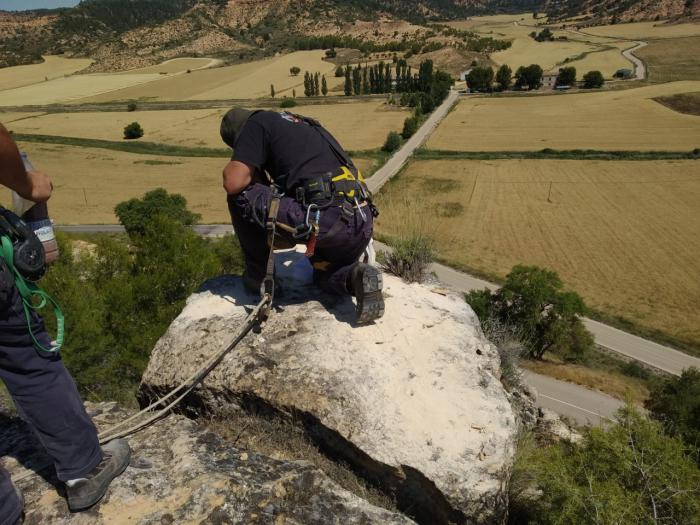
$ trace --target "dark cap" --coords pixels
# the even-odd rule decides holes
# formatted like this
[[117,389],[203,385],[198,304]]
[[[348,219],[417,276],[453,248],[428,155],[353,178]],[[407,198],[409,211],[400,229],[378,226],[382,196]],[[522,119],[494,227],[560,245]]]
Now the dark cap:
[[222,119],[220,130],[220,134],[224,142],[233,149],[236,140],[247,121],[256,112],[236,107],[227,112]]

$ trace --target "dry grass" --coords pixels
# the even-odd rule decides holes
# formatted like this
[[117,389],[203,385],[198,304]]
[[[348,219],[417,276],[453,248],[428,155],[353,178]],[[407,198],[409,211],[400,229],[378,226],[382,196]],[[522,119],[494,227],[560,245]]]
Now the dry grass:
[[[37,112],[35,118],[25,118],[10,125],[11,130],[20,133],[39,134],[110,140],[122,140],[124,126],[137,120],[145,130],[144,141],[192,147],[225,147],[219,135],[220,120],[227,109],[210,109],[206,110],[168,110],[160,111],[59,113],[43,115]],[[318,119],[334,134],[345,148],[351,150],[375,149],[381,147],[389,131],[400,129],[408,113],[375,101],[358,103],[303,106],[294,107],[291,111]],[[0,113],[0,122],[4,114]]]
[[[548,160],[457,161],[414,161],[405,172],[378,194],[378,204],[382,212],[378,222],[378,232],[385,236],[399,235],[406,217],[416,216],[425,221],[425,231],[432,232],[439,257],[452,264],[503,278],[515,264],[533,264],[556,270],[568,286],[581,294],[589,306],[611,315],[622,316],[642,327],[658,330],[696,346],[700,341],[700,216],[700,163],[696,161],[582,161]],[[451,202],[463,204],[464,212],[447,218],[438,212]],[[437,178],[455,181],[452,188],[436,192],[431,183]]]
[[[118,100],[199,100],[232,99],[267,97],[270,93],[270,84],[274,84],[277,93],[281,95],[290,94],[293,88],[297,89],[298,95],[303,95],[303,72],[307,70],[326,74],[330,89],[343,80],[333,76],[336,66],[323,60],[323,51],[301,51],[268,59],[226,67],[194,71],[190,74],[177,75],[165,78],[155,83],[123,89],[100,95],[87,97],[81,102],[104,102]],[[291,76],[288,69],[296,65],[303,71],[299,76]]]
[[644,381],[618,373],[596,369],[592,369],[582,365],[562,363],[545,360],[541,361],[523,360],[519,363],[521,367],[536,373],[564,381],[580,385],[590,389],[602,392],[624,401],[630,401],[640,406],[650,395]]
[[[57,56],[44,56],[44,63],[38,64],[12,67],[0,69],[0,91],[18,88],[33,84],[45,82],[47,78],[50,80],[70,75],[87,67],[93,62],[89,59],[70,59]],[[5,94],[1,94],[3,99]]]
[[653,82],[669,82],[679,80],[700,80],[700,36],[683,38],[667,39],[650,41],[649,45],[636,52],[637,56],[646,63],[648,70],[648,79]]
[[[230,223],[225,196],[220,176],[227,159],[214,158],[164,157],[132,154],[100,149],[26,143],[19,146],[27,151],[36,166],[50,174],[56,190],[49,205],[52,218],[59,224],[115,224],[117,220],[113,212],[115,205],[130,198],[143,196],[147,191],[160,187],[185,196],[191,210],[201,214],[203,223]],[[354,159],[362,171],[371,171],[373,159]],[[5,192],[2,201],[6,204],[10,202],[9,192]]]
[[439,127],[428,143],[428,148],[459,151],[516,151],[539,150],[546,148],[564,149],[628,150],[643,151],[652,150],[689,151],[700,146],[700,118],[675,112],[655,102],[654,97],[697,91],[700,87],[700,82],[687,81],[635,89],[554,96],[493,98],[471,98],[462,100]]
[[233,412],[224,418],[213,420],[208,424],[209,429],[225,438],[238,448],[249,450],[280,460],[293,461],[308,461],[321,470],[340,486],[375,505],[393,511],[397,510],[395,503],[388,497],[369,485],[352,471],[350,467],[342,463],[335,462],[322,453],[317,447],[305,434],[301,424],[261,415]]
[[700,23],[669,24],[662,22],[640,22],[636,23],[621,24],[593,27],[582,29],[584,33],[601,36],[630,39],[639,39],[643,40],[648,39],[674,38],[690,36],[700,36]]
[[667,97],[661,97],[654,100],[676,111],[686,114],[700,116],[700,92],[696,92],[694,93],[688,93],[675,95]]
[[586,72],[597,70],[602,72],[605,78],[612,79],[615,72],[624,68],[633,68],[632,63],[622,55],[622,52],[635,46],[633,42],[622,41],[624,42],[608,42],[599,50],[594,51],[588,54],[582,59],[569,61],[564,65],[575,67],[577,70],[578,78],[581,79]]

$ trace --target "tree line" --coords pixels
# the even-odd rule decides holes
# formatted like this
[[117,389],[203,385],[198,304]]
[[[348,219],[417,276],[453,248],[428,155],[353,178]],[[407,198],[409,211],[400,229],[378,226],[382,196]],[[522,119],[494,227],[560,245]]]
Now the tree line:
[[[504,91],[514,87],[519,90],[532,90],[539,89],[543,83],[544,72],[541,66],[537,64],[519,67],[514,74],[511,68],[504,64],[496,72],[489,66],[482,67],[478,66],[472,68],[466,76],[467,85],[472,91],[485,92],[490,92],[494,90],[494,81],[497,90]],[[554,85],[558,87],[564,86],[571,87],[577,84],[577,71],[575,67],[570,66],[560,68]],[[582,78],[584,89],[591,89],[603,87],[604,77],[600,71],[589,71]]]

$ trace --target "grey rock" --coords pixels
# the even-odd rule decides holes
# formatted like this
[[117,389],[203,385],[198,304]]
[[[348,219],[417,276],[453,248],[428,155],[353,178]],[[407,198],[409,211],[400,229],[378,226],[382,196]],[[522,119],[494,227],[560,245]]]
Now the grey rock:
[[[518,424],[500,380],[500,363],[497,349],[483,336],[476,316],[461,296],[428,286],[406,284],[395,277],[385,278],[386,316],[371,326],[353,327],[353,306],[349,298],[332,298],[310,288],[287,285],[279,307],[259,334],[250,334],[219,366],[188,399],[189,408],[221,415],[233,410],[267,410],[299,422],[325,452],[352,465],[363,477],[397,499],[399,507],[422,523],[503,523],[507,512],[507,477],[512,465]],[[155,347],[140,389],[142,402],[166,392],[188,377],[209,356],[225,346],[255,300],[246,294],[237,278],[216,278],[189,299],[187,305]],[[287,268],[292,274],[299,259],[291,259]]]
[[[305,524],[408,525],[414,522],[404,516],[376,507],[335,484],[324,473],[305,462],[281,461],[235,448],[183,416],[172,415],[130,438],[133,454],[130,467],[112,485],[103,501],[91,510],[73,515],[54,485],[58,485],[47,457],[26,426],[18,418],[5,418],[0,429],[0,451],[13,478],[17,479],[48,464],[43,473],[18,482],[26,500],[26,525],[110,525],[120,523],[152,525],[192,523],[213,524]],[[90,411],[99,413],[95,420],[99,427],[105,428],[127,417],[128,413],[113,406],[89,406]]]

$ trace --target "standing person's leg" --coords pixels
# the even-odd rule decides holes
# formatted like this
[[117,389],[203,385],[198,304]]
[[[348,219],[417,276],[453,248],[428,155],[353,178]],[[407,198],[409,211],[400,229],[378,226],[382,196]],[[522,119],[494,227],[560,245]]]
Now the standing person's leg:
[[15,488],[11,481],[7,472],[0,466],[0,525],[15,525],[19,520],[22,514],[22,503],[16,492]]
[[[35,349],[29,333],[19,294],[13,289],[9,307],[0,314],[0,375],[12,397],[23,419],[32,426],[41,442],[55,463],[58,478],[62,481],[85,477],[100,463],[102,456],[95,427],[87,413],[73,380],[57,354],[46,354]],[[50,339],[39,318],[35,317],[35,336],[44,347],[50,347]]]

